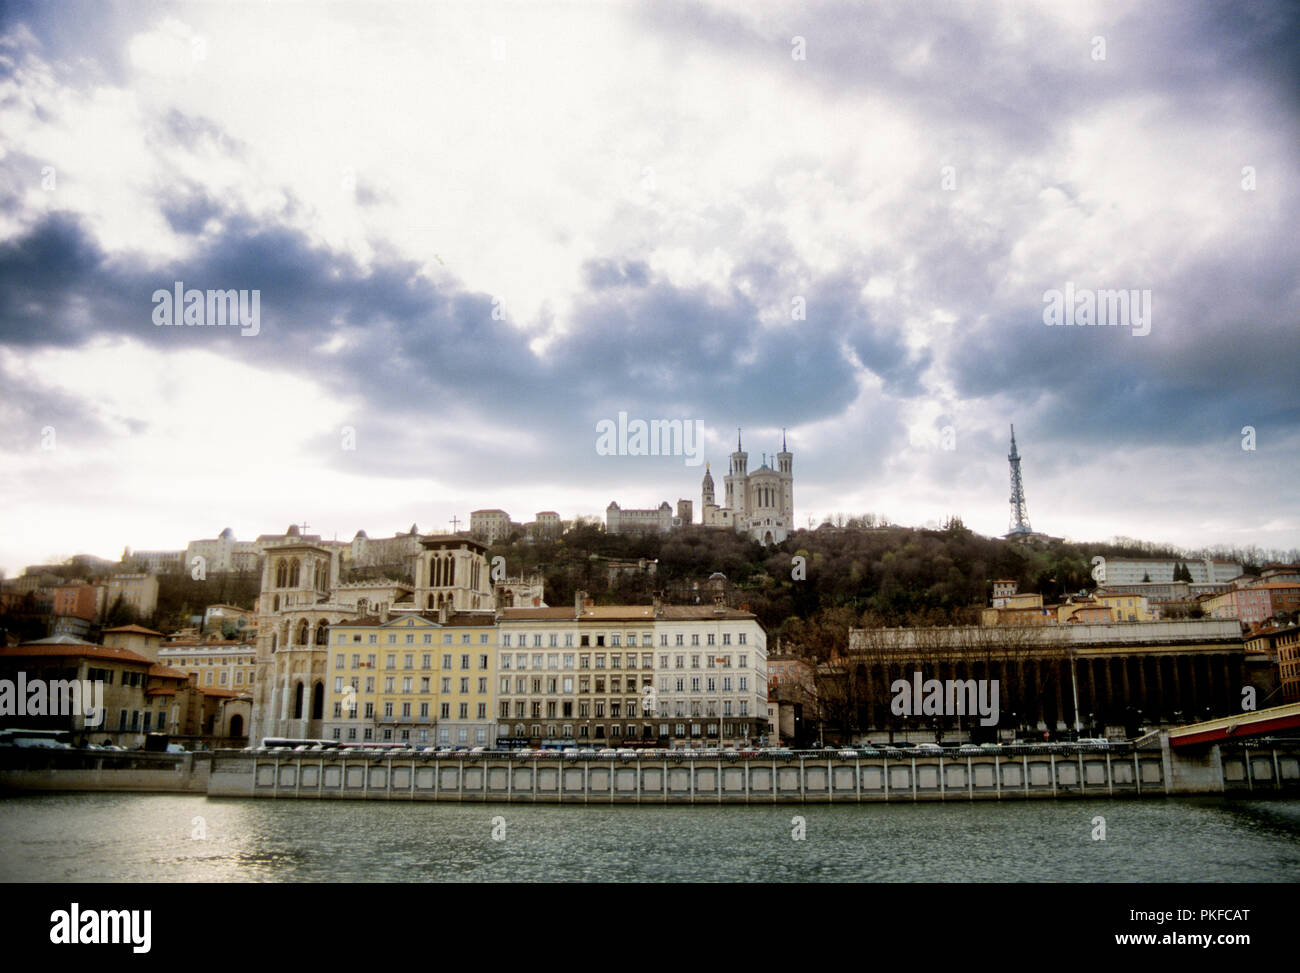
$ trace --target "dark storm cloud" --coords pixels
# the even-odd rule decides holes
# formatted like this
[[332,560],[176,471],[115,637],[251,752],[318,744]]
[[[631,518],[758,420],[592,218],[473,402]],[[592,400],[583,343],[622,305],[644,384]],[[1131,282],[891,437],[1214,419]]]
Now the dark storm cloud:
[[[918,258],[909,296],[959,311],[951,341],[936,350],[960,397],[976,411],[1010,399],[1040,434],[1099,445],[1207,445],[1238,434],[1242,423],[1263,422],[1284,435],[1300,429],[1300,399],[1293,373],[1300,354],[1299,288],[1292,240],[1297,214],[1290,173],[1271,171],[1257,201],[1225,173],[1224,192],[1235,194],[1243,209],[1230,244],[1198,252],[1143,256],[1143,279],[1083,282],[1093,269],[1084,266],[1062,279],[1044,279],[1014,301],[998,295],[1003,264],[1025,231],[1012,208],[1000,209],[995,224],[947,224],[937,206],[913,220],[898,250]],[[923,1],[880,5],[826,3],[753,17],[692,4],[655,4],[641,14],[674,42],[770,66],[794,83],[822,87],[831,98],[856,90],[922,117],[942,162],[960,163],[966,147],[1005,161],[1056,151],[1076,119],[1135,97],[1157,98],[1163,118],[1202,126],[1241,126],[1300,134],[1300,4],[1135,5],[1112,20],[1081,21],[1078,30],[1062,30],[1054,12]],[[1153,334],[1138,338],[1119,328],[1049,328],[1042,323],[1042,290],[1062,287],[1070,276],[1082,286],[1151,288],[1154,304]],[[850,341],[894,393],[906,393],[927,361],[896,357],[895,346],[877,347],[882,332]],[[1171,199],[1163,217],[1195,227],[1201,218],[1196,199]],[[805,38],[806,61],[790,58],[793,37]],[[1105,61],[1090,58],[1095,35],[1106,41]],[[1135,130],[1126,151],[1142,152],[1143,131]],[[1265,212],[1280,205],[1282,219],[1251,214],[1250,204]],[[1073,187],[1059,186],[1070,206],[1079,207]]]
[[[51,216],[0,248],[0,303],[10,345],[74,345],[111,332],[165,348],[201,346],[249,362],[306,373],[340,392],[363,394],[370,411],[416,416],[467,406],[487,419],[545,435],[558,428],[585,430],[622,409],[649,417],[664,415],[670,404],[708,422],[790,425],[839,413],[857,396],[856,376],[846,345],[892,389],[911,390],[926,359],[912,360],[895,336],[874,327],[847,279],[828,281],[808,289],[809,320],[771,328],[759,323],[763,307],[735,290],[680,289],[658,279],[639,260],[601,260],[589,265],[591,291],[578,299],[571,328],[539,357],[527,348],[529,333],[495,318],[492,298],[427,278],[413,262],[391,259],[361,269],[351,258],[312,244],[295,230],[221,211],[201,192],[183,192],[160,201],[172,224],[192,231],[208,217],[220,217],[221,233],[201,238],[190,257],[155,267],[122,255],[109,259],[78,220],[65,214]],[[233,329],[158,327],[151,322],[155,290],[171,290],[176,280],[188,287],[261,291],[261,335],[243,339]],[[737,272],[748,282],[771,276],[753,263]],[[346,351],[332,353],[321,348],[334,335],[346,339]],[[94,308],[89,323],[79,309]]]

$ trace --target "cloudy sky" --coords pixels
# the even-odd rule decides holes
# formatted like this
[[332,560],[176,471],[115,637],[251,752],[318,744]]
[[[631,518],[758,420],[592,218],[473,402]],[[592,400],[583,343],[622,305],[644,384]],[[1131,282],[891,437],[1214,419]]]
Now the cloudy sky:
[[[6,3],[0,20],[0,564],[11,575],[44,557],[178,546],[229,526],[244,540],[303,520],[324,536],[441,530],[479,506],[575,515],[698,497],[701,471],[680,457],[598,456],[595,424],[617,416],[703,421],[707,461],[723,472],[740,425],[753,469],[787,437],[794,456],[797,521],[870,510],[918,526],[955,513],[984,534],[1008,529],[1008,425],[1015,423],[1033,527],[1080,540],[1126,535],[1185,545],[1300,546],[1299,445],[1300,20],[1290,3],[1072,2],[906,3],[501,3]],[[258,291],[260,330],[155,325],[154,292],[176,287]],[[1065,287],[1150,292],[1150,326],[1047,327],[1044,294]]]

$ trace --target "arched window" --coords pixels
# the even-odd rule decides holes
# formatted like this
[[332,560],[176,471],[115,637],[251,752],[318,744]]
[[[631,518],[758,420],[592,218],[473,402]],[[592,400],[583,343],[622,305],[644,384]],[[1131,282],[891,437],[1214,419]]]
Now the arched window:
[[271,635],[271,652],[274,653],[277,651],[277,634],[273,632]]
[[315,636],[315,644],[318,646],[324,646],[328,645],[328,639],[327,622],[321,619],[317,626]]
[[273,597],[273,612],[278,612],[280,605],[280,599],[278,594]]
[[312,696],[312,711],[311,718],[314,720],[322,719],[323,715],[324,701],[324,688],[322,682],[318,681],[314,684]]
[[300,680],[296,685],[294,709],[294,719],[301,719],[303,715],[304,693],[304,685]]
[[358,614],[363,616],[367,613],[368,605],[368,600],[365,598],[360,598],[357,603],[357,610]]
[[285,560],[280,560],[277,564],[275,586],[278,588],[286,587],[287,579],[287,566]]
[[299,559],[295,558],[290,562],[288,587],[298,587],[300,584],[301,573],[300,575],[301,565]]
[[296,644],[305,646],[310,644],[310,635],[309,624],[305,619],[300,622],[298,629],[298,634]]
[[432,593],[428,597],[427,606],[430,610],[435,608],[435,597]]

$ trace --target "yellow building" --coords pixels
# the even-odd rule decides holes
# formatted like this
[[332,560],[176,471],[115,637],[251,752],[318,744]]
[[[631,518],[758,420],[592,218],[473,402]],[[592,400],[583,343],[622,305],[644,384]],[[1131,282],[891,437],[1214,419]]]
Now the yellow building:
[[1158,620],[1156,613],[1150,610],[1147,597],[1143,595],[1112,593],[1096,593],[1094,597],[1097,604],[1112,608],[1112,619],[1117,622],[1145,622]]
[[255,679],[256,663],[256,648],[254,644],[237,640],[195,639],[176,639],[163,643],[156,653],[159,662],[187,673],[194,685],[204,690],[252,691]]
[[497,639],[493,612],[453,612],[446,606],[440,611],[394,611],[386,616],[370,616],[329,626],[329,663],[323,729],[325,737],[348,742],[394,743],[415,746],[491,746],[495,741],[492,707]]

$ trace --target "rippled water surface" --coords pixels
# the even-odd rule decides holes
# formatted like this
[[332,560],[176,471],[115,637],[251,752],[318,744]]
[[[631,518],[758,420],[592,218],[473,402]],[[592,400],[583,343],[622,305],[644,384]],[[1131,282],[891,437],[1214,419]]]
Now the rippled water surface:
[[[1205,799],[836,806],[687,807],[485,805],[284,801],[103,793],[29,796],[0,799],[0,881],[740,881],[1068,881],[1300,881],[1300,800],[1236,801]],[[1104,817],[1105,840],[1093,840],[1098,816]],[[796,818],[804,819],[805,838],[795,841]]]

